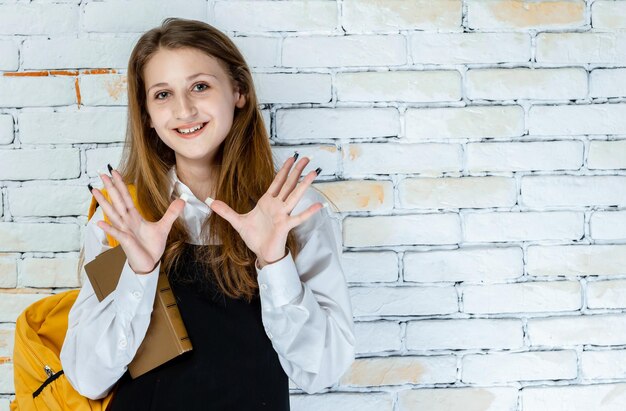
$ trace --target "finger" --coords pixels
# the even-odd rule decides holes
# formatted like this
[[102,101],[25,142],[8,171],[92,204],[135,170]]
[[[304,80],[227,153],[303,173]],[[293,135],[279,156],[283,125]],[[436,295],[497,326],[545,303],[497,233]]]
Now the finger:
[[172,202],[161,219],[157,222],[168,232],[170,231],[172,226],[176,220],[183,212],[184,208],[186,205],[186,201],[187,197],[184,193],[182,196]]
[[288,158],[283,165],[279,171],[276,175],[273,181],[267,191],[274,197],[278,196],[281,189],[283,185],[287,178],[289,172],[291,168],[295,162],[295,158],[293,157]]
[[297,215],[291,217],[289,221],[290,230],[291,229],[301,224],[308,219],[322,208],[326,207],[326,205],[318,202],[310,206],[304,211]]
[[294,189],[296,186],[305,167],[309,164],[310,160],[308,157],[305,157],[298,162],[297,162],[294,168],[289,175],[285,183],[282,187],[277,197],[284,201]]
[[211,209],[224,219],[228,221],[235,230],[239,232],[241,227],[240,223],[241,221],[241,216],[235,211],[225,203],[219,200],[210,201],[210,197],[209,199],[205,200]]
[[118,227],[123,228],[126,226],[125,220],[128,213],[127,207],[122,199],[118,189],[114,184],[113,180],[107,175],[103,173],[100,173],[100,176],[110,197],[111,203],[117,213],[120,224],[118,224]]
[[112,225],[103,220],[101,220],[96,223],[98,227],[99,227],[108,234],[114,237],[115,240],[121,244],[125,244],[127,238],[127,234],[117,229]]
[[322,171],[318,168],[319,169],[309,172],[288,197],[285,201],[285,204],[289,211],[293,210],[293,209],[300,200],[302,196],[306,190],[312,183],[318,175],[318,170]]
[[121,175],[117,170],[113,169],[111,172],[113,181],[115,186],[119,192],[123,202],[131,217],[136,218],[141,216],[135,206],[131,195]]
[[119,216],[114,208],[111,204],[104,196],[100,190],[96,188],[93,188],[92,193],[98,203],[102,208],[103,212],[108,218],[111,222],[118,226],[121,226],[121,220]]

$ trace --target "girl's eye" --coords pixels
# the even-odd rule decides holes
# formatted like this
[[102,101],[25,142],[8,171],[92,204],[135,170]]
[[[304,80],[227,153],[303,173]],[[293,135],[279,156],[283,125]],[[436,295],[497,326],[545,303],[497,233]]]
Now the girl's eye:
[[199,83],[194,86],[195,87],[201,86],[201,89],[198,91],[203,91],[207,89],[208,87],[209,86],[203,83]]
[[155,97],[157,99],[164,99],[159,97],[164,94],[168,94],[168,92],[160,92],[156,94]]

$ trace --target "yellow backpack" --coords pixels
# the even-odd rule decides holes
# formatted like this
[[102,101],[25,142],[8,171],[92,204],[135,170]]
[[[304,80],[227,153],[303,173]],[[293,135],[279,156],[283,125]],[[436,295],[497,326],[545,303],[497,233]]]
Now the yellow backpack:
[[[25,411],[38,410],[55,411],[60,410],[83,411],[105,411],[114,394],[115,388],[103,399],[92,400],[79,394],[70,384],[64,375],[59,355],[67,330],[69,312],[78,295],[79,290],[71,290],[43,298],[27,307],[20,315],[16,322],[14,351],[13,356],[15,391],[15,399],[10,404],[10,411]],[[98,206],[96,199],[92,197],[88,215],[90,219]],[[127,185],[136,207],[139,209],[134,185]],[[107,234],[109,245],[113,247],[119,244],[115,239]],[[110,201],[106,189],[102,189],[104,196]],[[103,220],[110,222],[105,214]]]

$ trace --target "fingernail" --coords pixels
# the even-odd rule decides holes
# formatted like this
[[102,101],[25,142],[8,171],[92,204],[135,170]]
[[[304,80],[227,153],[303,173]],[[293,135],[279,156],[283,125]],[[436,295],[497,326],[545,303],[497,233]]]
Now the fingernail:
[[179,198],[183,200],[186,204],[187,203],[189,198],[187,193],[182,193]]
[[312,155],[309,155],[305,157],[309,159],[309,163],[312,161],[313,157]]
[[89,182],[88,184],[88,188],[90,192],[91,193],[93,189],[93,187]]
[[299,156],[299,153],[296,151],[295,151],[293,156],[294,160],[297,160]]
[[108,167],[109,173],[113,174],[112,173],[112,169],[113,170],[112,166],[109,164],[107,164],[107,169]]
[[210,206],[214,200],[210,197],[208,197],[203,201],[209,206],[210,208]]
[[321,173],[322,169],[318,167],[315,171],[317,174],[318,175]]
[[99,175],[107,175],[107,174],[104,170],[100,169],[98,169],[97,172]]
[[326,202],[323,203],[323,208],[325,208],[329,207],[329,204]]

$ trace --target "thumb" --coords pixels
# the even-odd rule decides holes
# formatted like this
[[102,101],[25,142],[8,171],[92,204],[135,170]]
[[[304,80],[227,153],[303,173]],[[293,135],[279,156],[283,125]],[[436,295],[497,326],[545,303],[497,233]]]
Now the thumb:
[[182,215],[185,205],[186,207],[188,197],[184,192],[180,197],[172,202],[161,219],[160,223],[165,225],[169,229],[180,215]]
[[208,205],[210,209],[226,220],[239,232],[238,223],[239,225],[239,214],[230,207],[224,202],[219,200],[214,200],[209,197],[204,201]]

